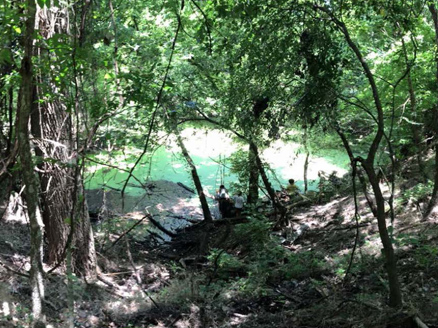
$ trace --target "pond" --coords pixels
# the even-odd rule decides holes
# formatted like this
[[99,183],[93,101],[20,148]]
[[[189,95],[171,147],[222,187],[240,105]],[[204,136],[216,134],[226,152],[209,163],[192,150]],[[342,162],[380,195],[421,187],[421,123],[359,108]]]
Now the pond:
[[[113,214],[113,218],[104,224],[126,225],[133,224],[129,219],[138,220],[146,213],[150,213],[166,229],[174,231],[190,224],[187,220],[180,219],[202,220],[203,216],[198,196],[175,184],[179,182],[194,189],[193,183],[184,158],[181,155],[175,141],[169,138],[163,145],[144,157],[134,171],[135,179],[131,178],[125,192],[125,196],[122,200],[120,191],[125,183],[128,173],[141,154],[141,149],[126,149],[122,152],[102,152],[93,156],[94,160],[119,168],[112,168],[102,164],[88,162],[85,184],[90,212],[101,212],[105,210]],[[186,147],[195,163],[206,195],[214,195],[220,184],[230,187],[237,181],[237,176],[230,172],[230,156],[240,149],[247,149],[247,147],[234,142],[231,136],[217,130],[202,130],[186,129],[182,132]],[[262,153],[263,160],[271,166],[270,180],[276,190],[287,185],[290,178],[295,179],[298,187],[303,191],[303,179],[305,155],[298,144],[276,141]],[[318,171],[322,170],[327,173],[337,171],[340,176],[347,172],[349,160],[346,154],[338,150],[324,150],[320,156],[311,156],[308,169],[309,189],[316,190],[318,183]],[[154,227],[148,222],[135,230],[134,237],[139,240],[144,240],[151,230],[165,240],[170,238]],[[207,197],[211,211],[217,215],[217,202]],[[145,190],[136,179],[148,187]],[[230,195],[238,190],[230,188]],[[98,236],[102,228],[97,228]]]
[[[203,130],[187,128],[182,133],[187,148],[196,165],[204,190],[212,194],[222,183],[228,186],[237,180],[237,176],[230,172],[230,155],[245,147],[234,142],[230,135],[218,130]],[[193,188],[193,183],[185,161],[174,141],[168,138],[165,145],[158,148],[152,153],[144,157],[133,173],[136,178],[144,183],[150,181],[163,180],[182,183]],[[263,152],[263,158],[270,166],[275,174],[270,174],[271,182],[276,189],[287,185],[287,180],[293,178],[300,189],[303,190],[303,181],[305,154],[298,144],[282,142],[278,140]],[[93,163],[87,168],[86,189],[100,189],[105,186],[112,189],[120,190],[128,176],[127,170],[131,168],[141,153],[141,149],[129,149],[122,153],[102,153],[94,156],[95,160],[121,168],[117,169]],[[336,171],[339,177],[347,172],[349,160],[345,152],[337,150],[325,150],[323,156],[310,156],[308,171],[309,189],[314,191],[317,187],[318,171],[322,170],[327,173]],[[138,188],[139,184],[135,179],[131,178],[125,193],[132,195],[139,195],[143,193],[142,189]]]

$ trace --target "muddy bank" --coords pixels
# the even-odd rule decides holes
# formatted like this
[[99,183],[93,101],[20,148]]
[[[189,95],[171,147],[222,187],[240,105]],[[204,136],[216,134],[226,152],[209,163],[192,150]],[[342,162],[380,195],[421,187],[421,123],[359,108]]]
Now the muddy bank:
[[148,182],[142,192],[135,195],[130,194],[126,194],[122,200],[121,191],[106,188],[100,189],[86,190],[86,196],[90,214],[98,221],[109,217],[122,216],[127,216],[135,218],[139,218],[149,213],[167,229],[175,230],[189,224],[187,220],[192,221],[202,220],[203,218],[199,200],[196,195],[174,182],[162,180]]

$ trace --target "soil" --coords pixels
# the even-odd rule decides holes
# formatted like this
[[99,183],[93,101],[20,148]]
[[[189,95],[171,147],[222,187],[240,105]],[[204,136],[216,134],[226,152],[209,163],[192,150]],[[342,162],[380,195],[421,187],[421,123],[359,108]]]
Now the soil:
[[[119,191],[89,191],[87,196],[90,212],[95,214],[96,243],[100,272],[96,279],[85,282],[80,279],[73,279],[75,303],[75,327],[326,327],[413,327],[412,318],[417,316],[430,327],[438,327],[438,273],[436,238],[438,234],[436,221],[421,222],[417,207],[407,203],[400,206],[393,226],[396,249],[399,259],[399,275],[403,291],[405,307],[399,311],[387,307],[387,284],[381,256],[381,249],[376,222],[363,199],[359,199],[358,222],[354,216],[354,202],[352,197],[339,197],[323,204],[314,204],[305,208],[294,208],[288,213],[289,225],[282,229],[271,233],[271,241],[276,240],[277,246],[292,255],[315,254],[323,266],[297,273],[293,276],[269,275],[262,282],[263,292],[245,292],[239,282],[248,277],[248,271],[238,266],[224,269],[219,266],[219,258],[229,253],[243,263],[250,260],[255,251],[250,246],[254,243],[238,232],[255,223],[250,217],[215,221],[213,225],[190,223],[190,220],[200,221],[202,217],[197,200],[191,201],[188,191],[170,182],[160,181],[152,184],[141,197],[126,196],[123,209]],[[10,213],[0,221],[0,327],[27,327],[30,320],[31,294],[28,279],[20,274],[27,274],[29,269],[29,227],[22,213],[22,203],[17,199],[12,202]],[[63,271],[46,277],[46,310],[48,322],[54,327],[66,327],[68,315],[67,296],[67,283]],[[112,246],[115,240],[148,213],[160,219],[165,228],[177,233],[175,238],[165,237],[166,241],[146,231],[151,230],[151,224],[146,220],[120,242]],[[290,264],[286,258],[280,263],[267,260],[268,271],[275,272]],[[345,276],[351,252],[355,244],[357,229],[359,234],[351,268]],[[207,258],[203,250],[206,246],[217,251]]]

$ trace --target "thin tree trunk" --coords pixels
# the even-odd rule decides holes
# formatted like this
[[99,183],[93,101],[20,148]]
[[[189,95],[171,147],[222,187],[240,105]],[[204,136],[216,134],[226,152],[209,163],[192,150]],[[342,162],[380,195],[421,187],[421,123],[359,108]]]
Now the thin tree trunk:
[[[414,141],[415,147],[416,157],[420,175],[423,182],[427,182],[427,177],[424,162],[422,158],[421,133],[421,130],[415,125],[410,124],[412,135]],[[403,38],[401,38],[402,42],[402,46],[404,58],[408,71],[407,76],[409,95],[411,111],[414,121],[416,121],[417,113],[417,103],[415,91],[413,85],[412,79],[411,72],[409,68],[409,60],[407,52],[406,45]]]
[[350,160],[350,164],[355,171],[358,177],[360,182],[361,182],[362,190],[367,201],[368,205],[374,216],[375,217],[377,218],[377,210],[373,200],[369,194],[367,188],[367,184],[362,172],[360,168],[353,162],[357,161],[358,160],[354,157],[353,152],[344,133],[338,128],[334,128],[341,139],[341,140],[348,155]]
[[35,1],[29,0],[26,3],[27,15],[23,45],[24,43],[24,55],[21,64],[20,74],[21,76],[21,84],[19,94],[17,110],[17,125],[16,129],[18,136],[18,152],[21,162],[21,169],[22,179],[25,186],[24,195],[26,202],[30,226],[31,247],[30,252],[31,271],[30,271],[32,295],[32,313],[34,322],[34,326],[44,327],[43,303],[44,297],[44,289],[42,259],[43,251],[43,224],[38,213],[38,204],[39,184],[38,179],[34,172],[33,159],[30,144],[28,123],[33,106],[33,96],[34,86],[32,56],[33,56],[34,30],[36,9],[36,5]]
[[304,193],[307,193],[308,189],[308,180],[307,176],[308,170],[309,158],[310,154],[308,150],[306,153],[306,156],[304,164],[304,178],[303,176],[304,182]]
[[249,148],[248,155],[249,180],[248,187],[248,195],[247,200],[248,204],[256,204],[258,200],[259,184],[259,172],[256,161],[256,156],[252,150],[253,149]]
[[178,144],[186,161],[189,166],[192,177],[201,205],[205,222],[208,223],[212,223],[212,218],[211,214],[202,186],[196,167],[190,155],[187,150],[178,130],[176,130],[176,135]]
[[303,140],[304,147],[306,154],[306,156],[304,164],[304,172],[303,176],[304,186],[304,193],[307,193],[308,189],[308,177],[307,177],[309,161],[310,153],[307,144],[308,144],[307,127],[304,127],[304,131]]
[[370,85],[377,114],[377,130],[368,152],[366,159],[359,159],[367,174],[375,196],[376,206],[376,217],[378,222],[379,232],[384,251],[386,264],[385,267],[388,275],[389,289],[389,304],[393,307],[402,307],[402,295],[398,278],[396,259],[391,241],[386,224],[386,219],[384,203],[384,199],[374,167],[374,161],[382,139],[384,135],[384,115],[379,93],[373,74],[370,69],[358,46],[353,41],[345,24],[336,17],[328,8],[324,7],[315,6],[315,8],[327,14],[335,25],[337,26],[344,36],[347,43],[356,56]]
[[390,306],[397,307],[401,306],[402,300],[402,296],[398,276],[396,258],[393,247],[386,224],[385,205],[385,201],[379,185],[379,180],[374,170],[374,166],[361,162],[367,174],[375,196],[377,212],[377,220],[380,238],[383,246],[383,250],[386,261],[385,268],[387,272],[390,294]]
[[286,209],[281,203],[279,199],[268,178],[262,162],[260,158],[258,148],[254,142],[250,141],[250,148],[254,155],[259,172],[265,187],[271,200],[273,204],[274,208],[280,212],[280,216],[279,225],[285,225],[288,223],[285,221],[286,215]]

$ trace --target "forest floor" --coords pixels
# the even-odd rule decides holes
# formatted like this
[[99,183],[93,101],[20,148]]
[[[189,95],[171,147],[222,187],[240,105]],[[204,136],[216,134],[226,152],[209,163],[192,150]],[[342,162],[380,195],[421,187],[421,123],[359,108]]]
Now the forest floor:
[[[403,310],[393,310],[387,306],[388,287],[381,252],[381,246],[376,221],[369,212],[364,199],[359,198],[359,215],[356,222],[354,199],[349,196],[333,198],[326,203],[311,205],[305,208],[294,208],[288,213],[289,225],[278,231],[272,231],[273,222],[260,215],[242,219],[218,220],[211,226],[196,222],[200,216],[196,203],[186,203],[189,195],[163,181],[148,191],[150,201],[154,194],[161,192],[170,199],[166,202],[159,202],[163,207],[148,208],[151,217],[175,220],[164,228],[177,233],[172,239],[152,230],[147,218],[115,244],[114,242],[147,214],[145,208],[153,205],[142,203],[139,196],[127,201],[126,209],[136,209],[128,213],[121,213],[120,200],[115,193],[100,194],[96,190],[89,195],[90,209],[99,216],[94,228],[99,266],[99,276],[92,280],[73,279],[73,290],[75,301],[75,327],[240,327],[244,328],[283,327],[415,327],[411,318],[419,317],[429,327],[438,327],[438,226],[435,220],[421,221],[417,206],[408,201],[397,204],[395,221],[392,228],[404,301]],[[12,209],[16,215],[0,219],[0,327],[27,327],[30,319],[31,293],[28,278],[23,276],[29,269],[29,230],[27,222],[21,214],[21,203],[17,200]],[[67,295],[67,279],[63,272],[47,276],[45,305],[48,321],[54,327],[65,327],[68,316]],[[169,196],[167,187],[180,194]],[[210,252],[202,253],[207,244]],[[352,256],[357,236],[357,246]]]

